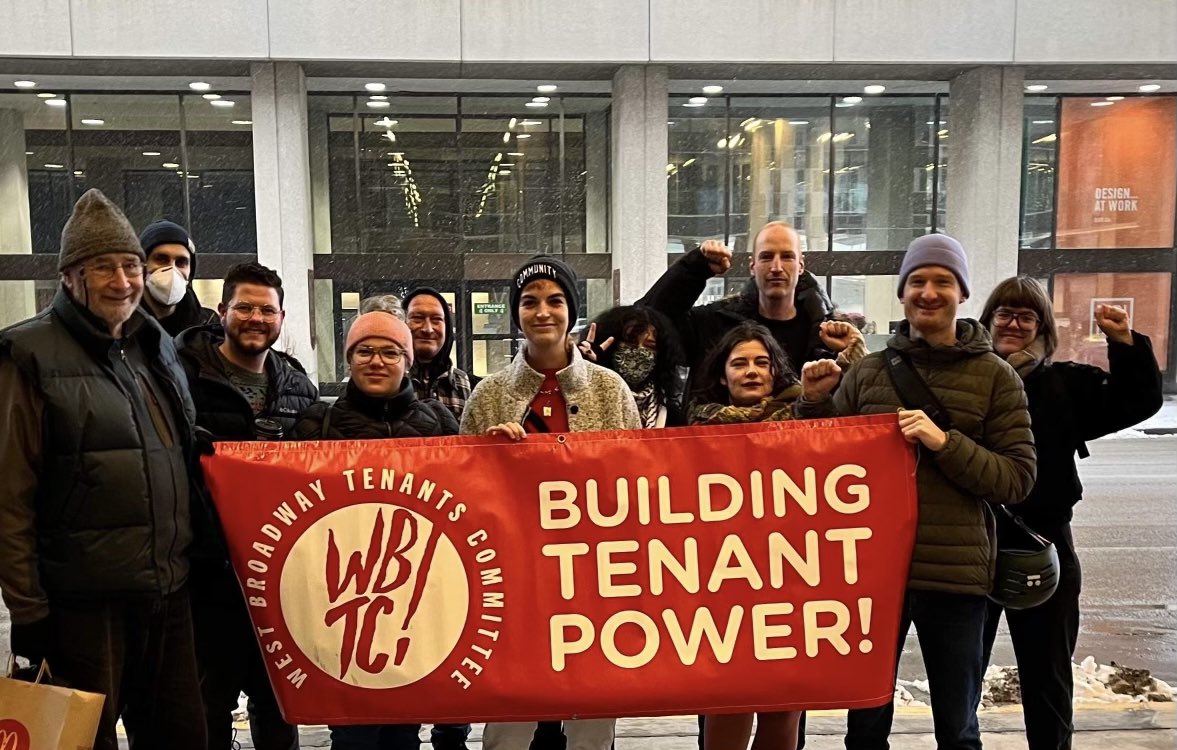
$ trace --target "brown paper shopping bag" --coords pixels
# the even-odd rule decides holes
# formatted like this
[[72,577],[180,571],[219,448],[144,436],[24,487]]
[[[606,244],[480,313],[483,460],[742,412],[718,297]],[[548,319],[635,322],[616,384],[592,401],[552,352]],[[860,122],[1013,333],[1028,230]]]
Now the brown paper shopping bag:
[[48,672],[47,664],[43,661],[34,683],[11,678],[15,661],[10,659],[7,677],[0,676],[0,750],[89,750],[93,748],[104,699],[103,695],[50,685],[42,682]]

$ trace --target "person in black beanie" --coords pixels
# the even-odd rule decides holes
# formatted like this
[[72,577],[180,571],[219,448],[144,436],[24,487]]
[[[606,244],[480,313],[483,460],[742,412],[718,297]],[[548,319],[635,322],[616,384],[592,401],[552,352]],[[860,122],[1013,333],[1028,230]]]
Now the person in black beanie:
[[525,287],[533,281],[544,279],[552,280],[563,289],[568,313],[568,333],[572,330],[578,320],[579,304],[576,273],[567,264],[555,256],[537,255],[529,259],[516,272],[512,281],[510,291],[510,303],[512,319],[517,327],[521,329],[519,311],[519,303]]
[[139,240],[146,257],[145,292],[142,297],[141,309],[158,322],[170,336],[175,337],[183,330],[196,326],[210,325],[218,322],[218,316],[213,310],[202,307],[190,284],[196,272],[196,254],[195,245],[186,230],[174,222],[162,220],[149,225],[141,234]]
[[414,360],[410,375],[418,398],[435,398],[453,412],[455,419],[460,420],[474,383],[468,374],[455,365],[452,354],[455,341],[454,328],[450,307],[441,293],[431,287],[418,287],[405,296],[402,304],[405,318],[413,336]]

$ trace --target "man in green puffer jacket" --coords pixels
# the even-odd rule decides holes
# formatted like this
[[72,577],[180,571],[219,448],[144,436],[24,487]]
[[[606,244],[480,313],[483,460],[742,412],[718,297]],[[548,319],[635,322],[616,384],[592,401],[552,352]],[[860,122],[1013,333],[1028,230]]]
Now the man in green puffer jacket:
[[[993,352],[989,334],[977,321],[956,318],[957,308],[969,295],[967,258],[961,245],[949,236],[933,234],[913,240],[902,261],[898,291],[907,319],[887,345],[906,357],[951,418],[951,430],[941,430],[923,410],[906,410],[891,378],[883,351],[866,356],[849,371],[832,397],[799,404],[798,413],[806,417],[865,414],[898,413],[900,430],[920,451],[917,473],[919,520],[897,648],[901,648],[911,625],[915,624],[929,681],[937,748],[981,750],[977,713],[983,672],[982,635],[996,552],[993,515],[987,504],[1015,504],[1027,497],[1035,478],[1035,453],[1024,391],[1015,371]],[[886,750],[894,708],[889,704],[876,708],[849,711],[846,750]],[[830,392],[842,375],[831,367],[819,390]]]

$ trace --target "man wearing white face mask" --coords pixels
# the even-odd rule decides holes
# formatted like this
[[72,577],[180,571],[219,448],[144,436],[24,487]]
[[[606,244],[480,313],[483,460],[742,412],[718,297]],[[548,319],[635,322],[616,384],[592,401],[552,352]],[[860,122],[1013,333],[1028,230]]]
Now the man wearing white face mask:
[[202,307],[189,282],[195,275],[196,256],[194,244],[184,228],[170,221],[162,220],[149,225],[140,236],[140,243],[147,257],[146,267],[145,290],[140,307],[158,322],[170,336],[174,337],[187,328],[213,324],[219,319],[213,310]]

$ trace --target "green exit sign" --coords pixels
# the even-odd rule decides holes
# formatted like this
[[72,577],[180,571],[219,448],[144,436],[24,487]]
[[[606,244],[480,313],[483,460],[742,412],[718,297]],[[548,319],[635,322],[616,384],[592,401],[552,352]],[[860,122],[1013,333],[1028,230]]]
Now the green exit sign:
[[474,303],[474,313],[481,315],[506,314],[507,310],[507,303],[496,302],[494,303]]

